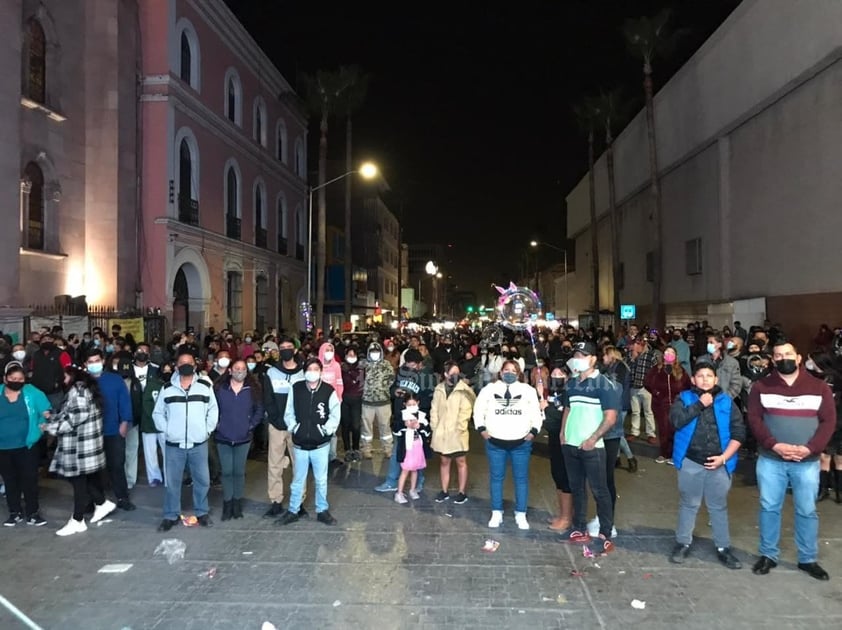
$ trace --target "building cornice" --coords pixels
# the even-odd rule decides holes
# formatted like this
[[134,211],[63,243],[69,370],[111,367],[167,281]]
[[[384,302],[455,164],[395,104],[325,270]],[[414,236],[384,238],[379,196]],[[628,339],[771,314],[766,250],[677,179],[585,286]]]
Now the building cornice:
[[[246,64],[250,72],[264,85],[274,98],[280,100],[282,95],[288,93],[295,93],[291,86],[233,13],[222,0],[186,0],[192,9],[199,15],[225,45]],[[308,123],[306,116],[294,109],[290,109],[295,118],[306,127]]]
[[203,103],[192,90],[185,87],[180,80],[171,75],[151,75],[142,78],[142,87],[166,87],[166,92],[143,93],[141,100],[150,101],[172,100],[174,107],[224,141],[233,149],[250,158],[258,168],[272,176],[280,179],[293,188],[294,192],[306,196],[308,188],[306,182],[292,172],[289,166],[279,161],[266,149],[241,132],[241,129]]

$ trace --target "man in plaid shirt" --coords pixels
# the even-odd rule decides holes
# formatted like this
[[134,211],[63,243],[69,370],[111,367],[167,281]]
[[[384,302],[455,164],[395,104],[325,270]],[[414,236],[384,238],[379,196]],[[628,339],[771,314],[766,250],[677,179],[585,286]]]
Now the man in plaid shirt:
[[645,431],[648,443],[656,445],[658,441],[655,435],[655,421],[652,409],[652,397],[650,392],[644,388],[643,384],[646,374],[656,363],[655,353],[649,346],[645,335],[640,334],[636,337],[631,347],[630,355],[631,361],[630,365],[631,371],[631,432],[626,438],[631,441],[640,437],[641,429],[641,410],[645,418]]

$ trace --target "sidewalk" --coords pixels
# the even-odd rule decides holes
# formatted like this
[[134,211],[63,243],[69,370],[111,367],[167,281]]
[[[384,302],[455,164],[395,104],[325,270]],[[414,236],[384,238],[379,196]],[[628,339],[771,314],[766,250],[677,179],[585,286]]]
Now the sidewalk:
[[[175,628],[179,630],[257,628],[267,619],[279,628],[628,628],[758,628],[772,623],[775,628],[832,627],[842,622],[842,504],[820,503],[821,560],[832,580],[822,584],[795,570],[791,505],[783,515],[782,564],[765,578],[750,574],[757,543],[757,489],[736,479],[730,500],[733,545],[745,568],[731,572],[717,563],[704,510],[699,516],[694,556],[682,567],[668,563],[677,503],[674,469],[642,455],[637,475],[618,469],[617,552],[606,558],[584,559],[581,546],[561,545],[543,523],[555,499],[548,462],[538,448],[532,462],[529,519],[533,530],[520,533],[513,523],[511,483],[506,485],[506,517],[500,531],[488,530],[487,466],[479,443],[472,444],[468,503],[461,506],[431,501],[438,488],[438,462],[433,460],[422,500],[408,506],[395,505],[391,495],[372,492],[386,466],[379,459],[339,469],[330,480],[329,498],[339,526],[330,528],[316,522],[309,499],[310,518],[282,529],[260,515],[265,511],[265,463],[249,461],[245,519],[219,522],[221,492],[212,490],[211,503],[215,526],[210,529],[175,527],[168,535],[157,533],[163,490],[137,486],[132,495],[139,507],[134,513],[114,512],[111,522],[62,540],[54,532],[67,520],[72,502],[68,483],[52,480],[42,482],[42,513],[50,522],[42,529],[22,526],[0,530],[0,550],[4,563],[0,592],[44,628],[132,629]],[[164,538],[178,538],[187,544],[185,559],[172,565],[152,553]],[[113,562],[133,565],[123,574],[99,574],[98,569]],[[4,610],[0,610],[0,628],[23,628]],[[480,550],[488,537],[501,542],[496,554]],[[643,611],[631,608],[633,598],[647,602]]]

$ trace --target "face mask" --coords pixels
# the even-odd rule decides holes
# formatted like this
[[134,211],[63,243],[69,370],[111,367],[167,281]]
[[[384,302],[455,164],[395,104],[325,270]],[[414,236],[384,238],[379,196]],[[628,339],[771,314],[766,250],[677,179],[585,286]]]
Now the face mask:
[[557,392],[562,390],[564,385],[564,379],[559,377],[550,377],[550,387],[551,391]]
[[23,382],[15,381],[10,381],[6,383],[6,384],[9,390],[14,391],[19,391],[23,388],[24,384]]
[[245,343],[250,343],[252,342],[252,338],[250,337],[246,337],[245,339]]
[[736,344],[732,341],[728,341],[726,345],[727,349],[730,350],[734,349],[735,345]]
[[228,368],[231,362],[231,359],[226,357],[221,357],[223,358],[218,359],[218,366],[223,369],[224,369]]
[[238,382],[243,382],[248,374],[247,371],[244,371],[239,370],[235,371],[232,371],[232,379]]
[[323,354],[325,362],[330,362],[333,360],[334,356],[334,352],[328,351],[327,351]]
[[52,350],[55,346],[56,345],[52,342],[44,342],[40,344],[41,349],[44,350],[48,350],[46,351]]
[[135,355],[135,360],[142,363],[142,362],[146,362],[148,359],[148,354],[144,352],[137,352]]
[[350,357],[346,357],[346,359],[347,363],[351,365],[356,364],[358,360],[357,357],[352,356]]
[[18,351],[14,351],[12,354],[13,358],[18,361],[23,361],[26,355],[25,351],[19,350]]
[[818,371],[815,363],[812,359],[808,359],[805,363],[805,368],[809,371],[814,371],[814,372]]
[[786,375],[791,375],[797,371],[797,362],[793,359],[783,359],[781,360],[775,361],[775,365],[779,373]]
[[674,364],[676,360],[676,356],[674,355],[664,355],[664,360],[665,364],[670,365]]
[[501,375],[503,382],[509,385],[514,384],[517,380],[517,374],[510,372],[506,372]]
[[419,410],[418,406],[414,405],[410,405],[412,406],[407,406],[405,409],[405,413],[411,415],[418,417],[417,416]]
[[256,363],[249,362],[247,365],[248,371],[253,371],[256,367]]
[[574,358],[572,361],[573,370],[581,374],[582,373],[587,371],[590,367],[590,363],[588,358],[583,357],[579,358]]
[[285,348],[287,349],[281,349],[279,354],[281,359],[286,362],[292,360],[294,353],[294,349]]
[[105,348],[107,354],[108,353],[113,353],[115,348],[114,348],[113,344],[107,344]]
[[87,365],[87,370],[89,374],[94,375],[98,375],[102,373],[104,367],[102,363],[96,363]]
[[706,347],[707,351],[707,353],[712,355],[716,352],[717,348],[716,344],[712,343],[708,343]]
[[185,364],[178,366],[178,371],[179,375],[185,377],[189,376],[193,376],[195,372],[195,366],[188,364]]
[[310,383],[314,383],[320,380],[320,372],[316,371],[307,371],[304,375],[306,381]]
[[539,360],[538,362],[537,360],[537,367],[539,367],[539,368],[544,366],[544,362]]
[[679,334],[673,334],[672,339],[673,337],[673,340],[677,341],[681,339],[681,335]]
[[562,348],[562,354],[564,355],[568,355],[572,354],[572,347],[564,346]]
[[94,343],[93,341],[95,347],[100,347],[101,345],[101,340],[99,339],[94,339]]
[[379,361],[382,355],[378,352],[371,352],[373,353],[369,353],[369,360],[373,362]]
[[452,385],[456,385],[459,381],[459,374],[452,374],[447,376],[447,382]]

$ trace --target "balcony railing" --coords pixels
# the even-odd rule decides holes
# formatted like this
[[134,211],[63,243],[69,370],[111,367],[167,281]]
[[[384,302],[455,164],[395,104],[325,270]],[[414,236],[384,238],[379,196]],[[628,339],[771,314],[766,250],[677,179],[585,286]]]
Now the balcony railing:
[[255,232],[255,245],[258,247],[267,248],[267,232],[266,228],[262,228],[258,227]]
[[239,240],[241,237],[241,219],[238,217],[230,215],[226,215],[226,235],[230,238]]
[[277,249],[279,253],[283,255],[287,255],[288,249],[288,239],[283,236],[284,235],[278,234],[278,244]]
[[192,225],[198,225],[199,221],[198,206],[198,201],[182,195],[179,195],[178,200],[178,218],[180,222]]
[[304,260],[304,245],[299,243],[300,244],[296,244],[296,250],[295,255],[298,260]]

